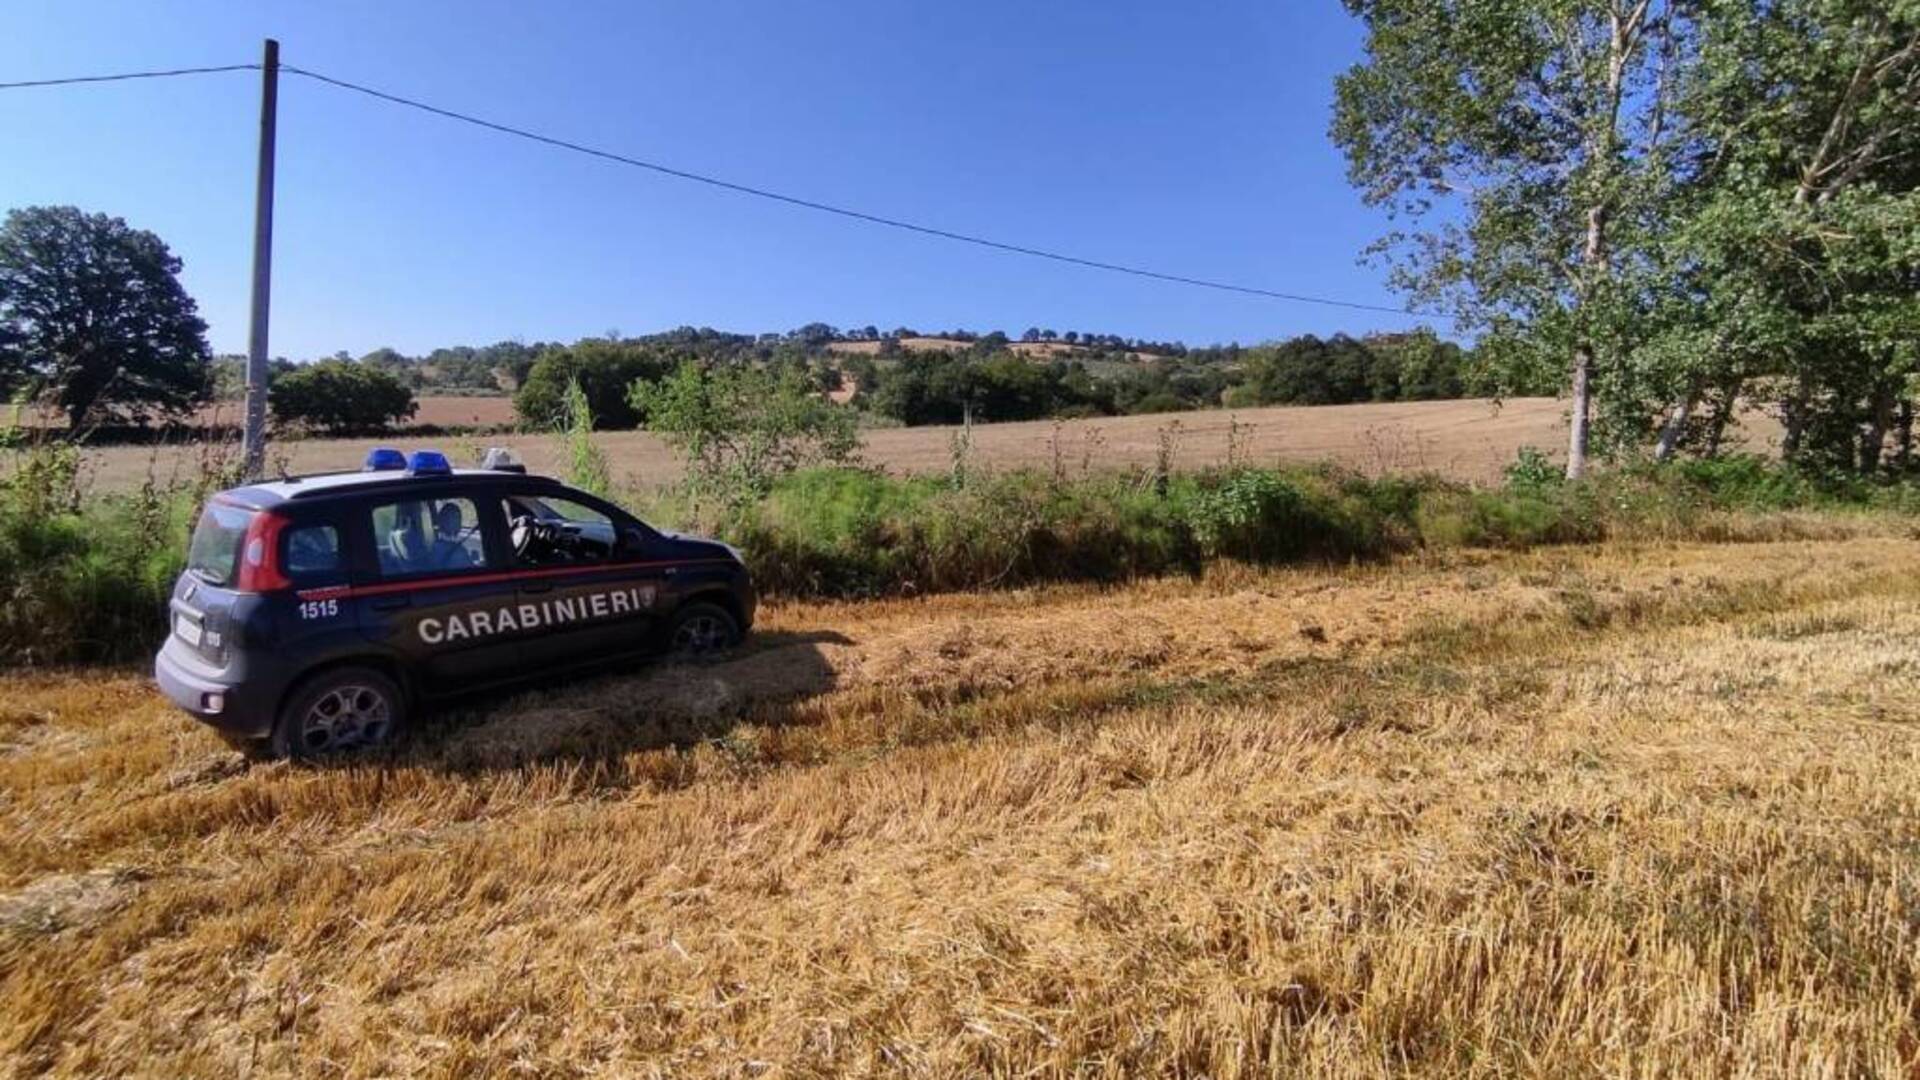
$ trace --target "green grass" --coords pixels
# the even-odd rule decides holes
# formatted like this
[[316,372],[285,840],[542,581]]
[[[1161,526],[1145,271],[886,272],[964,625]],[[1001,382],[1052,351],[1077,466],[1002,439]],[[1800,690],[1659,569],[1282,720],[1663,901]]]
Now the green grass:
[[[767,497],[732,512],[700,507],[669,491],[627,501],[650,520],[715,533],[744,549],[761,590],[774,596],[842,598],[983,589],[1065,581],[1116,582],[1139,576],[1192,573],[1221,558],[1262,565],[1376,560],[1426,549],[1462,547],[1520,548],[1621,538],[1720,539],[1766,534],[1765,521],[1792,513],[1920,515],[1920,484],[1805,474],[1751,457],[1614,469],[1572,484],[1524,454],[1498,488],[1475,488],[1430,476],[1364,477],[1333,468],[1227,469],[1175,474],[1158,484],[1150,474],[1117,471],[1064,480],[1033,469],[973,476],[964,486],[936,477],[894,477],[857,469],[810,469],[781,478]],[[0,666],[143,660],[166,632],[165,602],[183,562],[189,522],[215,481],[121,496],[80,499],[74,457],[45,447],[21,452],[0,486]]]
[[[1116,472],[1063,481],[1031,469],[976,477],[964,487],[928,477],[896,478],[854,469],[810,470],[785,477],[761,503],[716,520],[692,523],[743,547],[764,591],[810,597],[844,597],[976,589],[1057,581],[1116,581],[1140,575],[1191,572],[1218,558],[1261,564],[1373,560],[1422,549],[1458,547],[1522,548],[1623,538],[1723,538],[1742,534],[1728,523],[1791,512],[1920,514],[1920,491],[1913,484],[1812,478],[1754,459],[1738,459],[1606,471],[1577,483],[1520,468],[1497,488],[1475,488],[1429,476],[1365,477],[1331,468],[1233,469],[1174,475],[1161,487],[1144,475]],[[666,503],[655,508],[671,515],[686,507]]]

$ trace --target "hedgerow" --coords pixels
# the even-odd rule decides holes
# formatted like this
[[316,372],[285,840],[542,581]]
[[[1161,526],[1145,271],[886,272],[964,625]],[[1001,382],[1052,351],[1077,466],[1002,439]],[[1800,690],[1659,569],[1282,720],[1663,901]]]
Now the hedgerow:
[[[1036,470],[902,477],[851,467],[805,469],[779,476],[761,497],[739,502],[683,499],[672,493],[626,493],[628,502],[659,523],[709,531],[743,549],[762,592],[776,596],[827,598],[903,595],[1064,582],[1119,582],[1142,575],[1195,574],[1217,559],[1262,564],[1368,561],[1426,549],[1584,543],[1616,538],[1716,539],[1757,533],[1728,523],[1800,511],[1920,515],[1920,484],[1811,476],[1754,457],[1621,468],[1569,483],[1523,456],[1501,485],[1479,488],[1429,475],[1367,477],[1330,467],[1226,468],[1189,473],[1093,472],[1075,478]],[[183,481],[149,483],[132,495],[88,496],[74,449],[54,444],[12,448],[0,480],[0,666],[143,660],[167,632],[166,602],[181,567],[190,523],[207,495],[233,480],[224,462],[211,461]]]

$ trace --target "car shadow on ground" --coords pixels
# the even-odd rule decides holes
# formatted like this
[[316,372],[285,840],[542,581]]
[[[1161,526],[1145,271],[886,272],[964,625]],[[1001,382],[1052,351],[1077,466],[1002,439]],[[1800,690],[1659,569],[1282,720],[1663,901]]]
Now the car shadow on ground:
[[838,681],[831,653],[851,647],[855,642],[838,632],[754,632],[744,645],[717,658],[702,660],[649,659],[624,668],[536,681],[511,691],[454,700],[419,714],[394,756],[409,763],[461,773],[508,769],[541,762],[618,760],[632,753],[722,740],[742,721],[771,728],[796,722],[804,702],[834,690]]

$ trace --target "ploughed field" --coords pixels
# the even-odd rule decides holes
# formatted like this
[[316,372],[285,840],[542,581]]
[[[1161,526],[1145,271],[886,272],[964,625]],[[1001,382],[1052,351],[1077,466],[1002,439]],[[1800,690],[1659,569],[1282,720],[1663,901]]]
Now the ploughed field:
[[[1555,453],[1565,445],[1564,402],[1543,399],[1510,399],[1499,405],[1483,400],[1217,410],[1061,422],[1041,421],[975,425],[970,462],[975,467],[1058,466],[1075,474],[1088,467],[1153,466],[1167,431],[1176,467],[1188,468],[1226,463],[1233,442],[1237,461],[1256,464],[1328,460],[1366,471],[1431,471],[1469,481],[1495,480],[1521,446],[1534,445]],[[565,458],[555,437],[546,434],[286,441],[271,447],[272,462],[297,474],[358,468],[370,448],[382,445],[441,448],[466,465],[480,445],[514,446],[535,471],[560,472]],[[161,481],[196,475],[207,452],[194,446],[119,446],[92,450],[87,456],[94,484],[102,490],[135,490],[151,474]],[[863,433],[862,459],[897,473],[944,472],[952,467],[955,427],[874,429]],[[640,491],[679,479],[682,467],[660,440],[646,432],[607,432],[596,437],[610,457],[616,479]],[[1758,419],[1748,421],[1753,448],[1764,449],[1771,425]],[[478,405],[505,399],[452,399]]]
[[770,609],[753,643],[723,663],[649,667],[443,714],[391,756],[327,767],[249,766],[160,702],[138,671],[0,676],[0,1069],[80,1075],[1080,1075],[1907,1075],[1920,1046],[1920,543],[1863,527],[1810,521],[1769,542],[1462,553],[1375,567],[1260,571],[1222,566],[1202,579]]

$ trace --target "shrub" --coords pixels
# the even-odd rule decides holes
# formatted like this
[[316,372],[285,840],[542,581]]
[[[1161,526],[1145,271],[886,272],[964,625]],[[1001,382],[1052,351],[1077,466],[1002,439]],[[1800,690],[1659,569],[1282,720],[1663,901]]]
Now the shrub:
[[658,379],[674,368],[675,355],[658,347],[637,342],[588,339],[567,347],[551,349],[541,354],[514,395],[514,408],[524,427],[548,432],[566,423],[566,397],[567,387],[577,381],[588,399],[592,416],[601,430],[624,430],[636,427],[644,417],[629,401],[629,387],[637,380]]
[[412,390],[391,373],[347,360],[326,360],[302,366],[278,375],[269,386],[269,403],[273,416],[279,423],[309,426],[334,434],[383,432],[398,422],[412,417],[417,408]]
[[777,478],[808,464],[848,464],[859,443],[855,412],[822,398],[795,368],[778,373],[748,366],[704,366],[688,360],[673,375],[655,382],[637,381],[628,390],[633,409],[647,416],[648,429],[657,433],[684,459],[691,490],[735,506],[766,495]]
[[192,508],[187,498],[147,485],[137,494],[82,502],[78,488],[77,457],[70,446],[51,444],[15,449],[12,467],[0,489],[0,665],[119,661],[145,656],[166,633],[165,604],[184,561],[186,522]]
[[1564,471],[1550,459],[1544,451],[1532,446],[1522,446],[1516,453],[1515,460],[1504,469],[1504,476],[1507,487],[1532,491],[1541,491],[1557,488],[1564,481]]
[[1131,415],[1142,415],[1184,411],[1193,408],[1193,404],[1168,391],[1155,391],[1144,396],[1134,402],[1127,410]]

